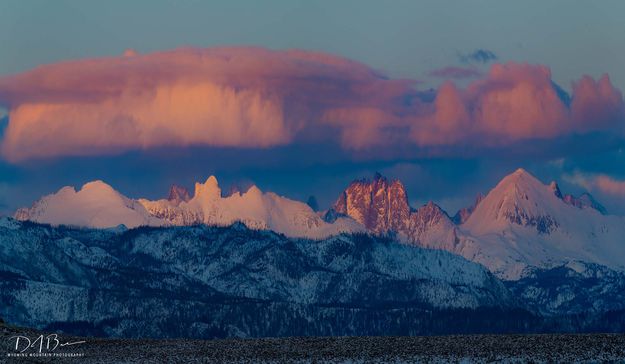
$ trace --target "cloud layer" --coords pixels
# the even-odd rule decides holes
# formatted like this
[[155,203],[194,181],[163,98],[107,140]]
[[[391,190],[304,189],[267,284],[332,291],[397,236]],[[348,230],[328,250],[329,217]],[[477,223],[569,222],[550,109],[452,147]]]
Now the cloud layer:
[[616,179],[610,176],[604,174],[588,175],[578,173],[571,176],[567,176],[568,180],[583,187],[588,190],[597,191],[610,196],[623,198],[625,195],[625,181]]
[[445,83],[439,89],[430,115],[412,125],[412,135],[415,141],[422,145],[459,143],[464,144],[474,143],[478,140],[485,145],[500,145],[520,140],[553,138],[569,134],[582,134],[597,131],[617,130],[622,133],[625,109],[621,93],[611,85],[608,76],[603,76],[598,82],[586,75],[573,85],[572,101],[569,106],[553,83],[548,67],[523,64],[494,64],[485,78],[473,82],[465,90],[458,89],[451,83]]
[[544,66],[511,63],[493,65],[485,76],[460,89],[450,82],[444,83],[432,97],[416,88],[417,81],[391,79],[363,64],[328,54],[295,50],[275,51],[258,48],[186,48],[171,51],[142,55],[130,50],[120,57],[80,60],[43,66],[22,74],[0,78],[0,104],[10,109],[10,120],[2,141],[2,156],[11,161],[69,155],[88,155],[164,146],[208,145],[218,147],[263,148],[300,143],[336,142],[346,149],[455,147],[459,145],[498,147],[512,141],[553,138],[565,135],[602,131],[622,133],[625,110],[622,94],[611,85],[608,75],[596,80],[586,76],[574,83],[571,97],[564,97],[551,79],[550,70]]

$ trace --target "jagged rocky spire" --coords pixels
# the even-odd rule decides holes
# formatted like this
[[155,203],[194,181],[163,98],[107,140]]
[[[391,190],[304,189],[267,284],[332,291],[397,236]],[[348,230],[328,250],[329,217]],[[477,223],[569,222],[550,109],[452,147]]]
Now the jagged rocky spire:
[[170,187],[168,198],[167,199],[172,202],[176,204],[178,204],[181,202],[188,202],[191,198],[188,190],[184,187],[174,184]]

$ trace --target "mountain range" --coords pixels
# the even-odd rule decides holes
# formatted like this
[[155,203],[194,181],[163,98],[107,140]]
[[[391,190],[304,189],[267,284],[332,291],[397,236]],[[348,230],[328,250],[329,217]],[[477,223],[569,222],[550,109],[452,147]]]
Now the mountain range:
[[555,182],[544,184],[525,170],[519,169],[504,178],[487,194],[476,198],[475,204],[461,210],[452,218],[435,203],[430,202],[416,209],[410,206],[404,185],[398,180],[390,180],[378,174],[371,179],[355,180],[341,193],[331,208],[325,211],[315,211],[306,203],[292,200],[251,186],[246,192],[234,191],[225,196],[213,175],[205,183],[196,183],[193,195],[182,187],[172,186],[168,198],[159,200],[133,199],[124,196],[102,181],[89,182],[77,191],[71,187],[64,187],[56,193],[43,197],[31,207],[19,209],[14,216],[17,220],[28,220],[48,224],[98,228],[152,226],[187,226],[199,224],[226,226],[238,221],[252,229],[271,230],[295,238],[323,239],[343,233],[366,232],[378,235],[392,234],[398,241],[425,248],[445,250],[484,265],[498,277],[508,280],[515,280],[525,277],[535,269],[549,269],[576,261],[600,265],[619,271],[625,270],[625,217],[608,215],[603,207],[586,192],[579,197],[563,195]]
[[204,183],[196,183],[193,195],[180,186],[172,186],[167,199],[153,200],[127,198],[102,181],[89,182],[78,190],[67,186],[0,221],[0,316],[18,324],[87,335],[134,337],[205,337],[309,335],[402,335],[473,332],[618,331],[625,329],[625,251],[623,242],[625,218],[608,214],[588,193],[579,197],[563,194],[555,182],[546,185],[521,168],[502,179],[491,191],[451,217],[432,201],[416,209],[411,206],[403,183],[380,176],[353,181],[326,211],[316,211],[316,201],[298,202],[252,186],[245,191],[233,190],[224,194],[213,175]]

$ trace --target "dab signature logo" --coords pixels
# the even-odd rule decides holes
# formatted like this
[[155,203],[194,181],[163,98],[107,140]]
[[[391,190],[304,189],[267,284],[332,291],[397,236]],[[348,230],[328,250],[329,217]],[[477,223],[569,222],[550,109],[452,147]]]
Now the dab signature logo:
[[47,335],[40,335],[35,337],[31,337],[20,335],[16,335],[9,338],[13,352],[7,354],[7,356],[14,357],[39,357],[43,356],[60,357],[75,357],[84,356],[84,353],[76,352],[63,352],[61,349],[86,343],[86,341],[60,341],[58,334],[51,334]]

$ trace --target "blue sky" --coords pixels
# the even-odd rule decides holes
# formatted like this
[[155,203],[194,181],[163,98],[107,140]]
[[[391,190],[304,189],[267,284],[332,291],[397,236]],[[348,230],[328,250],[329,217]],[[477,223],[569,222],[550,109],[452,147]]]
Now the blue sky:
[[523,61],[550,65],[555,81],[566,87],[581,74],[596,76],[608,72],[619,89],[625,87],[625,51],[623,45],[625,3],[617,0],[588,3],[580,1],[409,1],[399,0],[385,3],[365,0],[319,1],[174,1],[170,0],[97,2],[93,1],[4,0],[0,5],[0,41],[4,53],[0,60],[0,75],[28,70],[41,64],[70,59],[121,54],[127,48],[148,52],[188,45],[206,47],[225,45],[255,45],[272,48],[299,48],[317,50],[352,58],[384,71],[394,77],[423,78],[428,71],[457,61],[457,55],[481,48],[492,50],[503,60]]
[[[447,1],[166,1],[21,1],[5,0],[0,3],[0,76],[26,72],[41,65],[70,60],[121,55],[128,48],[143,54],[182,47],[255,46],[278,50],[294,48],[317,51],[348,58],[378,70],[389,78],[417,80],[419,90],[436,89],[444,79],[430,76],[431,71],[447,67],[470,68],[486,74],[492,63],[525,62],[549,66],[554,82],[571,94],[574,81],[587,74],[597,79],[607,72],[613,87],[625,90],[624,1],[583,2],[579,1],[475,1],[469,2]],[[622,137],[584,136],[573,142],[560,142],[571,135],[554,140],[556,147],[541,146],[537,153],[513,151],[498,147],[497,152],[453,153],[432,156],[428,153],[406,154],[361,158],[334,145],[289,146],[267,150],[217,150],[213,148],[177,148],[173,150],[129,150],[117,155],[63,156],[48,159],[16,162],[5,160],[0,162],[0,211],[6,213],[66,184],[78,186],[89,180],[103,179],[130,196],[156,197],[166,193],[168,183],[178,182],[187,186],[214,173],[226,184],[254,181],[262,187],[302,200],[313,193],[326,207],[351,179],[372,174],[376,170],[405,181],[413,204],[417,205],[431,199],[441,203],[450,212],[471,201],[476,192],[485,192],[504,175],[521,166],[535,173],[546,182],[555,178],[576,194],[593,184],[579,184],[580,179],[592,180],[594,175],[606,175],[618,182],[625,179]],[[625,213],[623,195],[603,194],[604,201],[613,212]],[[494,53],[498,59],[486,63],[466,61],[466,56],[480,49]],[[472,80],[458,79],[460,88]],[[531,150],[526,143],[517,149]],[[326,155],[317,158],[307,157],[312,154]],[[7,111],[9,103],[0,103]]]

